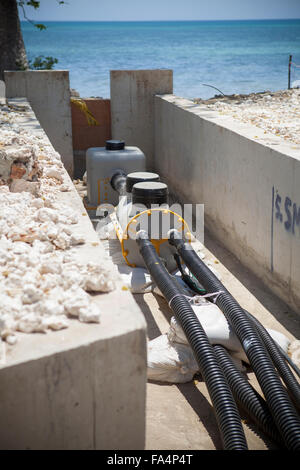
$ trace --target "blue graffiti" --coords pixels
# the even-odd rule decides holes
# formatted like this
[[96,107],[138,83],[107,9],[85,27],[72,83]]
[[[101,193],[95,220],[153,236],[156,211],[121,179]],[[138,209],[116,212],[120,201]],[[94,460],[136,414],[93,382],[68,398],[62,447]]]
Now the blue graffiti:
[[292,205],[292,202],[290,198],[288,197],[285,198],[285,203],[284,205],[287,218],[287,219],[284,223],[285,228],[288,232],[289,231],[292,224],[292,218],[290,210],[290,206]]
[[[281,224],[282,222],[286,231],[295,234],[296,232],[296,227],[300,227],[300,206],[293,202],[287,195],[284,200],[284,204],[282,204],[282,198],[277,192],[274,203],[275,209],[275,217]],[[298,230],[299,235],[300,234],[300,230]]]
[[276,212],[275,217],[280,220],[281,223],[283,219],[283,216],[280,210],[281,198],[279,194],[278,193],[276,197],[275,204]]
[[298,226],[300,226],[300,205],[297,210],[297,206],[296,203],[293,203],[293,218],[292,229],[292,233],[295,233],[295,223]]

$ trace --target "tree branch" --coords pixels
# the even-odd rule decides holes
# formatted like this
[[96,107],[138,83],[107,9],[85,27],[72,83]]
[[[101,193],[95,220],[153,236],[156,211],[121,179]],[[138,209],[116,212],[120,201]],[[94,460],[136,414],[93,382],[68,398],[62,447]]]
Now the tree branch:
[[[23,12],[24,18],[30,23],[40,30],[44,30],[48,28],[43,24],[37,23],[34,22],[34,21],[27,17],[25,8],[24,3],[25,5],[25,0],[17,0],[17,3],[21,8]],[[26,5],[31,6],[35,9],[38,9],[40,6],[40,1],[32,0],[28,0],[26,3]],[[69,3],[68,2],[61,0],[56,0],[56,2],[60,5],[65,4]]]

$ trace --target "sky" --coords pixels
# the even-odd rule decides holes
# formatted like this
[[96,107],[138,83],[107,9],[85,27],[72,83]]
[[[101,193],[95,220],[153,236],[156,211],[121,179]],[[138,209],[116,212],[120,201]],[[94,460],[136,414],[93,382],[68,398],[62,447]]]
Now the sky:
[[[300,18],[300,0],[107,0],[67,0],[67,4],[58,5],[58,0],[41,0],[39,9],[35,10],[31,7],[26,7],[27,17],[35,21],[143,21],[176,20],[206,20],[275,19]],[[23,19],[23,15],[20,11],[20,18]]]

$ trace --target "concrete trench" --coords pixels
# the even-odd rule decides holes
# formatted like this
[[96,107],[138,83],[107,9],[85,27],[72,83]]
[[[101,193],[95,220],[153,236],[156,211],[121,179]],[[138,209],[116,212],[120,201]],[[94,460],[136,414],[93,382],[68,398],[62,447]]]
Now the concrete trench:
[[[173,384],[160,382],[148,381],[146,397],[146,441],[145,448],[151,450],[222,450],[222,444],[215,416],[207,390],[206,386],[200,375],[196,375],[192,382],[181,384]],[[242,306],[253,314],[264,326],[278,331],[286,335],[291,342],[300,337],[300,325],[296,314],[262,285],[259,279],[241,265],[240,261],[236,258],[210,234],[205,232],[205,247],[201,244],[195,243],[194,249],[201,247],[201,252],[205,254],[205,260],[220,274],[222,282]],[[143,294],[133,294],[134,299],[145,317],[147,325],[147,337],[149,341],[163,334],[167,333],[172,313],[165,300],[160,296],[151,292]],[[270,450],[278,448],[251,420],[246,414],[241,413],[242,422],[249,450]],[[246,372],[249,381],[258,392],[262,394],[255,375],[248,366]],[[81,197],[86,197],[86,186],[78,180],[75,185]],[[120,263],[120,258],[116,256],[116,264]]]
[[[66,171],[63,179],[72,186],[72,192],[61,192],[61,201],[78,212],[79,224],[88,241],[77,249],[78,259],[105,259],[116,281],[116,289],[112,292],[93,295],[102,313],[100,324],[85,324],[72,319],[69,328],[45,334],[37,333],[28,335],[20,332],[17,344],[13,346],[6,346],[5,362],[0,367],[0,447],[4,449],[25,448],[91,449],[210,450],[220,450],[222,446],[216,420],[206,388],[199,375],[192,382],[184,384],[168,384],[147,382],[146,371],[146,341],[165,333],[168,329],[171,312],[163,298],[151,293],[133,295],[125,289],[115,267],[93,229],[81,199],[85,194],[85,188],[81,183],[73,185]],[[298,314],[273,292],[265,287],[259,278],[242,264],[240,259],[223,245],[215,235],[205,231],[205,257],[220,274],[224,284],[241,305],[259,319],[263,325],[283,333],[292,341],[300,337],[300,326]],[[255,427],[247,417],[243,416],[243,425],[250,450],[276,449],[273,443]],[[28,115],[19,116],[25,128],[44,133],[31,109]],[[248,368],[247,375],[250,382],[261,394],[255,375]],[[162,159],[156,169],[156,160],[151,156],[151,169],[159,173]],[[161,93],[169,93],[169,74]],[[153,126],[152,118],[147,115],[149,127]],[[152,148],[148,151],[153,154],[153,143],[146,141]],[[161,105],[161,97],[156,98],[157,106]]]

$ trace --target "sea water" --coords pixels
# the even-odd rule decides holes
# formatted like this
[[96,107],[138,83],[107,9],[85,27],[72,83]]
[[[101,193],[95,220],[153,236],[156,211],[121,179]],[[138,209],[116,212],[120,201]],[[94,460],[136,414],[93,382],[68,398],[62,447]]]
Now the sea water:
[[99,96],[106,98],[110,97],[109,70],[152,69],[172,69],[174,74],[174,94],[188,98],[208,98],[220,93],[229,94],[251,93],[268,90],[273,91],[287,88],[289,55],[293,55],[293,61],[298,67],[292,66],[291,82],[300,79],[300,20],[252,20],[250,21],[209,21],[135,22],[44,22],[48,29],[40,31],[28,22],[22,22],[23,34],[28,57],[32,59],[40,55],[56,57],[58,61],[54,68],[69,70],[71,87],[77,90],[82,97]]

